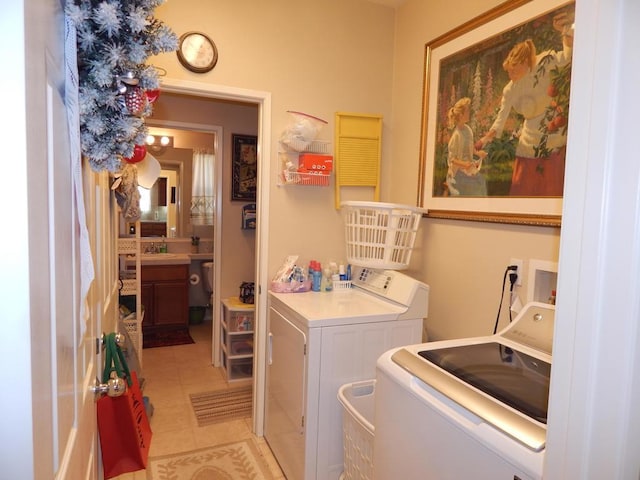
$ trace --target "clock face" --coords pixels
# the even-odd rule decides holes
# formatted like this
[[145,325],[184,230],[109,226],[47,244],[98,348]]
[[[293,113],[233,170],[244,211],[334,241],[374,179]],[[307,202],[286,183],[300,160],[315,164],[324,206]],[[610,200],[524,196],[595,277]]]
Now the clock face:
[[180,45],[177,52],[179,61],[188,69],[197,73],[203,73],[212,70],[217,62],[218,56],[216,47],[212,40],[202,33],[190,32],[183,35],[180,39]]

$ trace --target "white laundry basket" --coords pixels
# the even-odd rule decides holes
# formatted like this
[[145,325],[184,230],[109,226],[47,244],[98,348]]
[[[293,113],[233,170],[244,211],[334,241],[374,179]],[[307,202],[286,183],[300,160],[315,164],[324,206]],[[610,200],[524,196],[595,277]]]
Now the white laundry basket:
[[343,439],[344,461],[344,472],[340,479],[347,480],[373,480],[373,460],[374,426],[372,422],[374,418],[375,380],[368,380],[343,385],[338,392],[338,398],[343,407]]
[[428,213],[426,209],[404,205],[376,202],[362,202],[351,201],[340,204],[344,212],[347,256],[349,263],[369,268],[382,269],[402,270],[408,267],[422,215]]

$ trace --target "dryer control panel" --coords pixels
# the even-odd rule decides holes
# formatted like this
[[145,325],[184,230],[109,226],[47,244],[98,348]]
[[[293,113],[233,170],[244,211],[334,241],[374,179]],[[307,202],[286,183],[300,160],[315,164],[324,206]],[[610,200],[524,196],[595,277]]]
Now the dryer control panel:
[[411,315],[411,318],[423,318],[427,316],[429,286],[407,275],[395,270],[379,270],[366,267],[356,266],[352,266],[352,282],[355,286],[388,300],[409,308],[409,312],[404,316]]

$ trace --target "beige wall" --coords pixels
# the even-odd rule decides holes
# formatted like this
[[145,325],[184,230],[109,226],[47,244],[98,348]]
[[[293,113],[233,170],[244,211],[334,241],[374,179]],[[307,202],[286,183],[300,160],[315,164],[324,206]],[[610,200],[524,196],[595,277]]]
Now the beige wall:
[[272,0],[265,2],[242,0],[222,0],[214,2],[185,0],[167,2],[156,10],[156,15],[167,23],[179,35],[189,30],[204,31],[215,41],[219,52],[219,61],[214,70],[206,74],[193,74],[182,67],[174,54],[160,55],[154,63],[166,69],[171,78],[237,87],[270,92],[272,109],[272,180],[270,184],[270,213],[267,226],[269,238],[269,271],[273,273],[288,254],[299,254],[302,259],[339,259],[344,257],[342,217],[334,208],[333,180],[330,187],[277,187],[276,180],[278,138],[290,119],[287,110],[299,110],[322,118],[330,122],[320,134],[319,139],[333,141],[334,112],[343,111],[382,114],[385,119],[384,135],[390,138],[393,32],[393,11],[386,7],[359,0]]
[[[387,7],[359,0],[275,0],[268,2],[241,0],[223,0],[211,3],[186,0],[181,2],[168,2],[157,9],[157,16],[167,22],[179,35],[188,30],[199,30],[211,35],[219,48],[220,60],[213,71],[203,75],[192,74],[180,66],[174,54],[161,55],[155,63],[167,69],[169,77],[272,92],[272,169],[277,165],[277,138],[289,120],[285,110],[300,110],[328,120],[329,124],[320,134],[321,139],[332,140],[335,111],[383,114],[384,120],[383,137],[382,200],[416,205],[423,73],[424,44],[501,2],[485,0],[459,0],[454,8],[445,0],[408,0],[396,13]],[[558,261],[559,230],[550,228],[425,219],[409,273],[427,282],[431,287],[430,313],[427,324],[430,338],[438,339],[491,333],[497,311],[503,272],[511,257],[525,259],[525,284],[520,289],[525,300],[528,259]],[[272,273],[287,254],[296,253],[307,259],[341,258],[344,254],[342,218],[333,206],[333,188],[277,187],[275,174],[270,187],[269,243],[269,268]],[[370,192],[350,190],[344,199],[360,198],[369,199]]]

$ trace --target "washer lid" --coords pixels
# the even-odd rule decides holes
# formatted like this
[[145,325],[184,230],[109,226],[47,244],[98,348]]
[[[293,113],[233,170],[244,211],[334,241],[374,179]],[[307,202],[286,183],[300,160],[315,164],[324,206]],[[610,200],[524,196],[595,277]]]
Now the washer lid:
[[546,438],[546,425],[539,421],[522,413],[504,402],[500,401],[445,370],[439,366],[425,359],[406,348],[401,348],[392,354],[391,360],[396,364],[432,388],[449,398],[489,424],[513,438],[534,451],[540,451],[545,448]]
[[492,342],[419,351],[420,356],[483,392],[541,423],[547,424],[547,412],[551,364],[499,343]]

